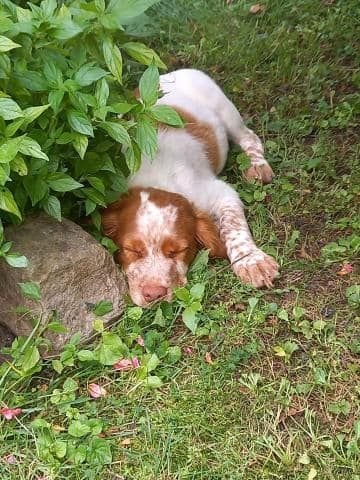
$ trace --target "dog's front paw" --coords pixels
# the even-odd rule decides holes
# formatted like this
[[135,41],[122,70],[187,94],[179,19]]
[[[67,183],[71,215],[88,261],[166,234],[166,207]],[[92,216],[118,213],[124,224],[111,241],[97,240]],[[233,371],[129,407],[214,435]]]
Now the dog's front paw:
[[252,163],[251,167],[244,172],[244,175],[247,180],[254,179],[263,183],[270,183],[274,177],[274,173],[272,169],[268,163],[264,160],[260,162],[256,162]]
[[257,288],[266,287],[271,287],[275,278],[278,276],[279,267],[276,261],[271,257],[263,252],[259,249],[255,249],[239,260],[232,263],[232,268],[236,275],[245,283],[253,285]]

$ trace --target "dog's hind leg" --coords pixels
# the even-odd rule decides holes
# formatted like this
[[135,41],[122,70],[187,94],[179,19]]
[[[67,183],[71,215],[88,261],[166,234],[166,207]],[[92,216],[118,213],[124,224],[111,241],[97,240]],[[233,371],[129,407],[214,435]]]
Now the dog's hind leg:
[[200,71],[192,69],[183,69],[161,76],[161,85],[164,91],[174,91],[181,92],[189,98],[211,110],[214,111],[225,127],[228,136],[232,142],[240,146],[249,157],[251,161],[251,167],[244,173],[247,179],[256,179],[265,183],[270,183],[274,175],[270,166],[264,157],[264,151],[263,146],[259,138],[253,131],[246,127],[240,114],[234,105],[226,96],[218,85],[208,76],[204,73]]

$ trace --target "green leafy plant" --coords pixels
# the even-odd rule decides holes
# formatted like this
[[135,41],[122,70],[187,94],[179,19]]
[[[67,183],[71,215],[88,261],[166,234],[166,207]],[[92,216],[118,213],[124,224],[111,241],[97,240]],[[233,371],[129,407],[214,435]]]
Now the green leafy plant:
[[[99,229],[100,221],[96,208],[105,206],[126,190],[126,176],[139,168],[142,152],[152,158],[157,150],[156,122],[179,126],[183,124],[177,113],[168,106],[155,106],[158,97],[159,81],[158,67],[164,69],[165,65],[154,51],[131,37],[126,26],[157,0],[122,1],[118,0],[96,0],[88,2],[44,0],[39,4],[21,2],[24,7],[8,0],[0,3],[0,246],[4,241],[2,223],[18,223],[31,211],[40,209],[59,220],[64,215],[75,219],[82,215],[92,215],[93,222]],[[0,254],[11,266],[26,267],[26,260],[21,255],[10,253],[11,243],[7,242],[1,247]],[[139,73],[139,63],[148,67],[140,81],[140,99],[136,100],[132,90]]]

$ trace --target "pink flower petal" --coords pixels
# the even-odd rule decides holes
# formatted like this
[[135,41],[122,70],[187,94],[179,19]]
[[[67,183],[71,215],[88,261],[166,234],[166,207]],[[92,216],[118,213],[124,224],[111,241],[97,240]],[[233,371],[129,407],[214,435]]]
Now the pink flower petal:
[[97,384],[93,383],[92,383],[88,385],[88,391],[89,395],[93,398],[98,398],[103,397],[107,395],[107,393],[106,389]]
[[11,409],[9,408],[3,408],[1,409],[0,410],[0,414],[3,415],[6,420],[11,420],[22,413],[22,409],[20,408]]
[[136,341],[139,345],[143,347],[144,345],[144,339],[140,336],[139,335],[136,339]]
[[192,347],[188,346],[184,346],[186,347],[183,347],[183,352],[187,355],[191,355],[193,351]]
[[113,368],[116,370],[127,371],[132,369],[133,368],[133,364],[131,360],[129,359],[121,359],[113,365]]
[[349,263],[344,263],[346,264],[343,264],[341,269],[337,272],[338,275],[343,276],[344,276],[352,272],[353,270],[353,265]]
[[16,458],[13,454],[10,454],[6,456],[5,455],[4,459],[6,463],[11,464],[15,464],[17,463],[17,459]]
[[140,363],[137,357],[134,357],[132,360],[133,367],[135,368],[135,369],[140,367]]
[[139,368],[140,364],[140,363],[137,357],[132,358],[134,359],[122,359],[117,362],[112,367],[116,370],[124,371],[128,371],[137,368]]

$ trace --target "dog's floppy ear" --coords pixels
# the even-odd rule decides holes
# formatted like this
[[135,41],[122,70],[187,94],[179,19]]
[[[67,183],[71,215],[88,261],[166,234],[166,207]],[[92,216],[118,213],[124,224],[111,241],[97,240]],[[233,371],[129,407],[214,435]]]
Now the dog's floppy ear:
[[113,239],[116,235],[118,231],[119,227],[119,216],[121,209],[121,205],[122,201],[120,200],[112,204],[102,211],[102,227],[104,235],[108,237]]
[[220,238],[218,229],[213,221],[207,213],[196,210],[195,212],[196,220],[196,233],[195,237],[197,242],[203,247],[210,250],[210,256],[220,258],[227,258],[226,250]]

